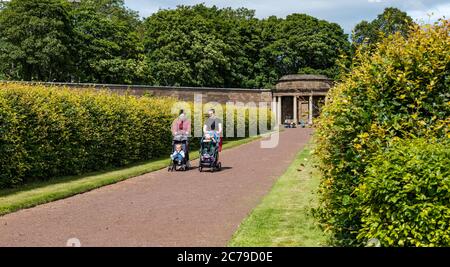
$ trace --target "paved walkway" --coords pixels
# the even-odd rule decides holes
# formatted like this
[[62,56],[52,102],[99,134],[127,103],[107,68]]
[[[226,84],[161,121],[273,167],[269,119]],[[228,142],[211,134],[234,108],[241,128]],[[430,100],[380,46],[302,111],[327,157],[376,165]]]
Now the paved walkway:
[[[225,151],[221,154],[223,170],[215,173],[201,172],[195,169],[187,172],[177,172],[169,173],[166,169],[150,173],[115,184],[72,197],[20,211],[0,217],[0,246],[65,246],[68,239],[74,237],[80,240],[82,246],[225,246],[242,221],[269,191],[274,182],[287,168],[297,153],[310,139],[312,129],[287,129],[281,133],[279,146],[273,149],[260,149],[260,140]],[[194,160],[193,167],[198,164]]]

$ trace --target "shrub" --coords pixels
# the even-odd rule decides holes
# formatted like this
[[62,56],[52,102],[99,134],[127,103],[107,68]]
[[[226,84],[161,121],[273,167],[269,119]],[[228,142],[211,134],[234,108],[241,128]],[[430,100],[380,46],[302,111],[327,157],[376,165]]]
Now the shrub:
[[363,242],[371,238],[377,238],[383,246],[450,246],[450,140],[432,141],[424,139],[414,139],[400,142],[374,156],[367,172],[367,177],[363,178],[362,183],[357,192],[362,204],[360,208],[361,212],[362,227],[359,231],[358,239]]
[[122,166],[131,162],[150,159],[169,153],[171,143],[170,124],[174,117],[169,110],[175,99],[137,98],[130,96],[120,96],[104,91],[80,90],[11,84],[1,84],[0,95],[0,187],[10,186],[36,179],[46,179],[51,177],[78,174],[114,166]]
[[0,96],[0,186],[6,182],[13,184],[20,182],[20,177],[22,177],[26,171],[26,167],[23,161],[26,154],[22,143],[21,142],[21,138],[18,133],[18,118],[14,111],[4,99]]
[[449,21],[442,20],[434,25],[425,27],[414,26],[408,38],[396,34],[388,37],[379,44],[373,54],[358,51],[354,59],[355,65],[347,76],[329,92],[330,101],[323,109],[316,133],[317,153],[323,175],[320,189],[321,205],[317,212],[325,229],[333,233],[333,243],[340,245],[361,245],[361,241],[356,238],[361,228],[360,198],[356,196],[355,189],[360,185],[373,156],[400,139],[419,137],[429,138],[436,137],[442,138],[448,135],[448,127],[450,120],[449,90],[450,86],[450,48]]

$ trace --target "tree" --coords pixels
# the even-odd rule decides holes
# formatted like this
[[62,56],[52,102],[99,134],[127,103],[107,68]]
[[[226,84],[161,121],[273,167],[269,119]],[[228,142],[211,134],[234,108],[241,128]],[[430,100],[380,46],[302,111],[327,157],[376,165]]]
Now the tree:
[[63,81],[68,79],[72,66],[72,45],[71,47],[73,29],[69,14],[67,1],[59,0],[11,0],[0,13],[0,69],[4,76],[9,79],[29,80],[45,80],[52,81],[54,80]]
[[303,14],[293,14],[288,16],[285,20],[279,20],[273,17],[266,20],[263,27],[268,27],[266,35],[268,39],[267,44],[262,50],[260,60],[260,65],[270,77],[278,78],[283,75],[295,73],[308,74],[324,74],[333,79],[337,74],[337,67],[336,62],[341,54],[348,54],[349,50],[349,43],[346,35],[338,24],[332,23]]
[[179,6],[174,10],[161,10],[145,20],[145,49],[149,62],[151,73],[155,83],[161,85],[172,85],[230,87],[241,87],[248,81],[248,68],[251,64],[248,60],[247,52],[252,49],[247,41],[253,34],[247,31],[246,22],[253,19],[254,12],[246,9],[234,10],[230,8],[220,9],[216,7],[208,8],[202,4],[194,6]]
[[85,82],[118,83],[129,83],[138,82],[144,80],[145,76],[143,68],[143,49],[138,31],[141,23],[136,12],[130,10],[125,7],[123,0],[103,0],[99,1],[87,0],[82,0],[71,12],[74,23],[74,27],[76,38],[77,55],[78,59],[76,65],[75,80]]
[[370,22],[363,21],[356,25],[353,31],[352,36],[352,41],[354,45],[369,44],[369,45],[378,43],[384,35],[389,35],[398,32],[402,35],[406,37],[411,27],[414,23],[411,17],[407,15],[407,13],[395,8],[390,7],[385,9],[383,13],[378,15],[376,19]]
[[0,15],[0,78],[50,81],[54,80],[84,82],[117,83],[150,83],[156,85],[169,85],[258,88],[272,87],[282,75],[294,73],[324,74],[332,78],[336,76],[338,70],[336,62],[340,54],[348,54],[349,46],[347,37],[339,25],[301,14],[294,14],[282,19],[274,16],[264,20],[256,19],[254,10],[210,7],[201,4],[193,6],[179,6],[173,10],[160,10],[142,22],[137,13],[125,7],[124,0],[81,0],[70,4],[65,0],[13,0]]
[[283,20],[274,16],[270,16],[270,17],[259,22],[259,34],[260,38],[258,44],[259,49],[255,65],[254,74],[254,80],[257,87],[268,88],[272,87],[279,79],[281,77],[279,72],[277,71],[276,64],[277,56],[272,55],[274,51],[271,51],[271,46],[279,37],[274,33],[278,32],[278,29]]

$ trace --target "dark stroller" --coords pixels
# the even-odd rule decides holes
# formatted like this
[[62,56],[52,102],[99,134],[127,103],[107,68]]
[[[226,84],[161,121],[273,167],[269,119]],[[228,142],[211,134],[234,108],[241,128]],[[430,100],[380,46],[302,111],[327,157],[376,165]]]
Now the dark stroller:
[[168,171],[185,171],[189,169],[188,163],[189,159],[189,151],[188,147],[189,145],[187,136],[180,135],[176,135],[178,136],[175,136],[172,142],[172,154],[174,153],[177,145],[181,145],[184,156],[182,159],[177,158],[171,159],[171,162],[168,168]]
[[202,172],[204,167],[205,168],[210,168],[212,172],[221,170],[221,162],[218,161],[219,155],[219,139],[213,137],[209,139],[202,137],[200,144],[200,150],[199,171]]

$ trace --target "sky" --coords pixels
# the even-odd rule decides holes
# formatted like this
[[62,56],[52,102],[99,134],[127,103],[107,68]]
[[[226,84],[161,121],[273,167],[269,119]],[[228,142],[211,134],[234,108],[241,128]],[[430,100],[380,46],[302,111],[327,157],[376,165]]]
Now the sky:
[[256,11],[256,17],[263,18],[273,15],[280,17],[285,17],[290,14],[295,13],[304,13],[322,19],[340,24],[346,33],[350,34],[354,26],[362,20],[372,21],[378,14],[382,13],[385,7],[396,7],[406,12],[414,19],[420,22],[425,23],[433,22],[442,17],[450,18],[450,0],[227,0],[229,1],[221,0],[125,0],[128,7],[139,12],[142,17],[146,17],[161,9],[176,8],[177,5],[192,5],[203,3],[208,6],[229,7],[237,8],[240,7],[245,7]]

